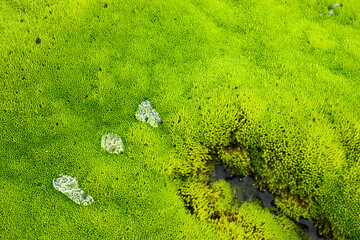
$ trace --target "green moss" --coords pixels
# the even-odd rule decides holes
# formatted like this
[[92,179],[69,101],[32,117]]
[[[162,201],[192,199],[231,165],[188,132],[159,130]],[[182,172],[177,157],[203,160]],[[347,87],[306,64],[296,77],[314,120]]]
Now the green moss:
[[[359,238],[358,200],[359,118],[358,104],[359,88],[359,6],[355,0],[344,0],[342,8],[335,8],[333,18],[328,13],[326,1],[234,1],[227,0],[187,1],[125,1],[120,4],[116,1],[27,1],[9,0],[0,2],[0,81],[0,156],[1,210],[0,230],[9,239],[34,238],[139,238],[180,239],[184,237],[206,239],[231,238],[235,233],[251,239],[250,233],[292,239],[296,234],[287,218],[277,219],[253,203],[245,204],[235,210],[230,206],[231,195],[223,182],[210,187],[204,184],[214,165],[221,161],[243,173],[254,171],[258,176],[258,185],[265,185],[278,195],[277,201],[282,213],[292,218],[307,217],[323,222],[324,231],[332,231],[337,238]],[[60,173],[76,175],[84,191],[91,193],[95,202],[86,208],[71,204],[52,187],[50,181]],[[136,121],[134,114],[139,102],[147,98],[162,118],[163,124],[155,129]],[[101,150],[101,136],[106,132],[117,132],[125,145],[123,154],[114,157]],[[177,189],[185,189],[205,206],[198,217],[187,212]],[[215,207],[224,213],[218,220],[204,220]],[[228,208],[244,217],[240,222],[225,214]],[[213,196],[221,202],[209,205]],[[193,190],[200,188],[202,195]]]
[[181,189],[181,193],[185,196],[185,201],[192,213],[196,215],[200,220],[205,221],[213,225],[217,226],[221,233],[222,239],[298,239],[297,231],[301,231],[291,222],[287,222],[276,217],[260,207],[257,203],[244,203],[239,208],[233,199],[232,189],[229,184],[222,179],[213,183],[209,186],[199,182],[191,182],[187,184]]

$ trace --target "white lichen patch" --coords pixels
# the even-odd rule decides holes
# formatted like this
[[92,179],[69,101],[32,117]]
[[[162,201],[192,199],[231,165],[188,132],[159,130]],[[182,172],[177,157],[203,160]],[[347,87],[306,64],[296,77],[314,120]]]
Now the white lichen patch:
[[76,203],[80,205],[80,204],[87,205],[91,204],[93,202],[93,198],[86,193],[78,187],[78,184],[75,177],[68,175],[62,175],[62,174],[55,178],[53,180],[53,185],[55,189],[63,193],[64,194]]
[[156,110],[152,108],[150,102],[146,100],[144,100],[139,104],[135,114],[136,118],[137,119],[141,121],[149,123],[150,125],[154,127],[158,127],[158,125],[162,124],[162,121],[159,115]]
[[105,148],[109,153],[113,153],[118,154],[123,151],[124,151],[124,146],[122,141],[119,136],[116,135],[111,133],[107,133],[103,135],[101,141],[101,147]]

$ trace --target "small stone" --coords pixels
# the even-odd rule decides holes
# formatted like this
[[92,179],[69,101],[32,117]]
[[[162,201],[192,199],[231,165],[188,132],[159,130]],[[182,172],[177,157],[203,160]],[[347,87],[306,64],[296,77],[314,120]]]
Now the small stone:
[[38,183],[37,186],[40,187],[43,185],[40,183]]
[[146,100],[143,100],[138,106],[138,108],[135,113],[135,117],[140,121],[146,122],[150,124],[153,127],[157,127],[162,124],[162,121],[159,115],[156,110],[152,108],[150,102]]
[[107,133],[103,135],[101,141],[101,147],[105,148],[109,153],[119,154],[120,153],[123,151],[124,151],[124,146],[120,137],[114,134],[110,133]]
[[334,3],[336,4],[333,4],[329,6],[328,5],[329,14],[332,16],[334,16],[334,11],[333,13],[334,8],[339,7],[343,7],[343,4],[339,3]]
[[62,175],[62,174],[55,178],[53,180],[53,185],[55,189],[63,193],[64,194],[76,203],[80,205],[80,204],[87,205],[91,204],[93,202],[93,198],[86,193],[78,187],[78,184],[75,177],[68,175]]
[[331,11],[336,7],[343,7],[343,4],[339,3],[334,3],[336,4],[333,4],[329,6],[328,5],[328,10]]

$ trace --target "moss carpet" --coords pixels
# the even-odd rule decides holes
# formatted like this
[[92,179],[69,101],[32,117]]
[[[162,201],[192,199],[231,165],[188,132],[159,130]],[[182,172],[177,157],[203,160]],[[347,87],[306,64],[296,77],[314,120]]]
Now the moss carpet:
[[[2,0],[0,7],[0,239],[297,239],[303,234],[295,222],[302,218],[315,220],[326,236],[341,239],[360,239],[360,111],[360,67],[360,7],[356,0],[343,0],[343,7],[335,7],[331,16],[327,7],[335,2],[324,0],[287,1],[283,0],[188,0],[182,1],[99,0]],[[276,216],[253,201],[238,206],[233,200],[230,186],[224,180],[205,185],[213,166],[220,162],[243,174],[256,173],[258,185],[266,187],[276,195]],[[95,199],[90,206],[78,205],[52,187],[52,180],[60,174],[75,175],[82,189]],[[135,111],[141,100],[148,100],[162,118],[163,124],[156,128],[135,119]],[[100,147],[101,135],[110,131],[121,137],[125,148],[122,154],[110,154]]]

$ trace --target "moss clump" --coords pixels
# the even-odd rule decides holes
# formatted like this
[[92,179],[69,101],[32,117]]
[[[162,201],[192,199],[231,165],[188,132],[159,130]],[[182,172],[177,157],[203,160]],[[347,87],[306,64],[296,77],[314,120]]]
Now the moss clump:
[[251,168],[250,166],[251,160],[249,154],[245,148],[240,146],[223,146],[218,152],[218,156],[221,161],[233,169],[237,171],[242,175],[248,175]]
[[182,187],[181,192],[189,210],[201,220],[209,223],[217,227],[221,233],[221,239],[251,239],[255,240],[260,239],[298,239],[297,232],[301,231],[295,224],[289,221],[284,221],[283,218],[276,217],[262,208],[256,203],[248,202],[243,204],[239,207],[234,201],[230,185],[222,179],[218,181],[214,182],[209,185],[199,182],[189,182]]

